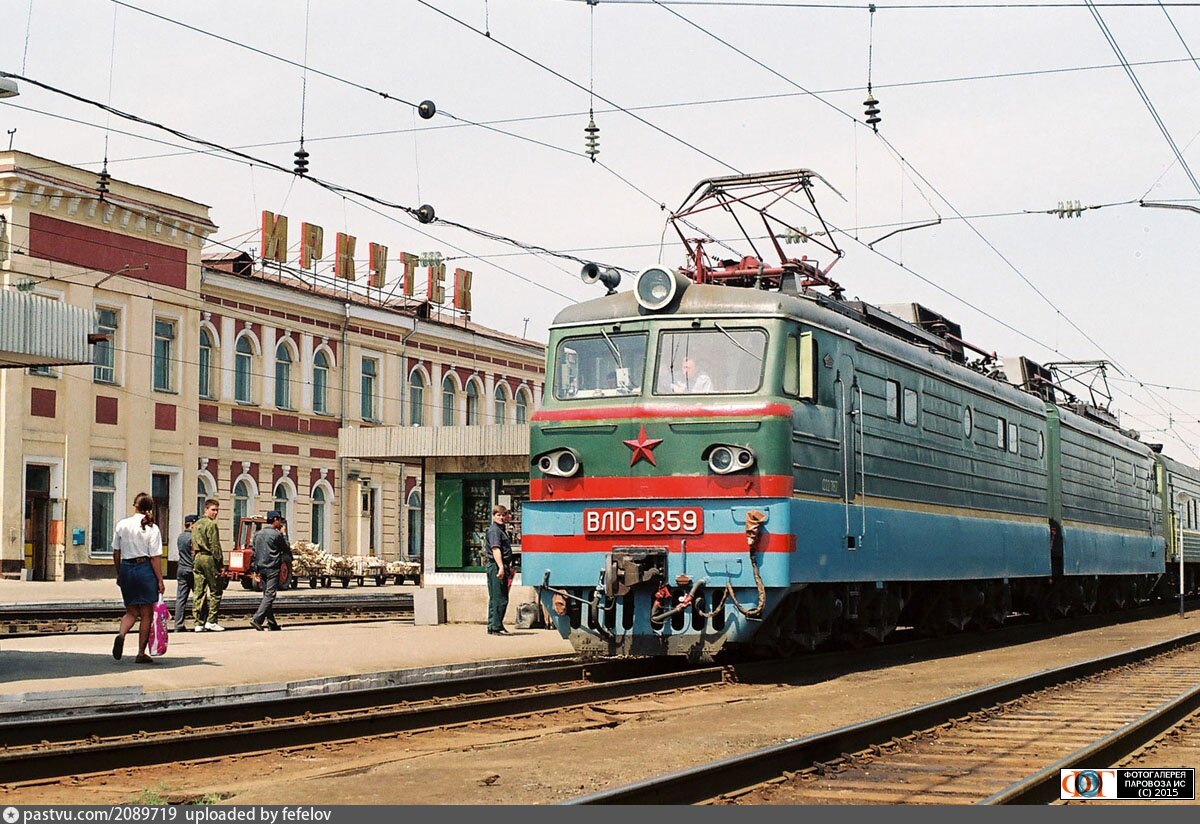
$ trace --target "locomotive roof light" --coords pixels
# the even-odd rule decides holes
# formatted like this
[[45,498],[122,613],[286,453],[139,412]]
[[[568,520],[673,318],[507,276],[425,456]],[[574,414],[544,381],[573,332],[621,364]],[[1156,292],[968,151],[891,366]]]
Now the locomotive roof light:
[[650,311],[659,311],[671,304],[686,288],[688,280],[685,276],[657,266],[645,268],[638,274],[635,286],[636,299],[642,307]]

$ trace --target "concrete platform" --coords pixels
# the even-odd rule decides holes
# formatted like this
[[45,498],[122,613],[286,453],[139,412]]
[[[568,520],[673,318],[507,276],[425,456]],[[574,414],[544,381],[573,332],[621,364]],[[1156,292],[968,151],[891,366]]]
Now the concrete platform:
[[[55,603],[113,600],[121,600],[120,590],[114,579],[84,580],[51,582],[17,581],[2,579],[0,583],[0,604]],[[338,581],[332,587],[312,589],[304,581],[295,590],[288,590],[279,596],[288,598],[318,595],[329,597],[396,594],[415,591],[420,588],[412,584],[397,585],[393,583],[379,587],[369,580],[363,587],[353,583],[348,587],[342,587]],[[240,583],[234,581],[226,591],[227,596],[251,597],[255,594],[243,588]],[[176,580],[168,577],[165,581],[167,603],[174,600]]]
[[[40,604],[110,600],[119,601],[121,596],[114,579],[41,582],[0,579],[0,604]],[[477,585],[452,585],[429,587],[425,590],[441,589],[445,604],[445,620],[451,623],[485,623],[487,619],[487,589],[482,581]],[[348,588],[336,581],[333,587],[312,589],[303,581],[297,589],[282,592],[280,598],[309,597],[316,595],[331,597],[345,596],[354,597],[419,592],[421,588],[410,584],[377,586],[369,579],[363,587],[352,582]],[[518,604],[537,602],[536,592],[533,587],[512,586],[506,623],[514,623]],[[235,582],[225,591],[229,597],[246,597],[254,594]],[[176,580],[169,578],[165,580],[166,589],[165,598],[168,604],[174,604]]]
[[513,630],[513,636],[490,636],[482,625],[409,626],[390,621],[319,626],[299,625],[276,632],[172,633],[168,653],[152,665],[135,665],[136,640],[132,633],[127,638],[123,660],[115,661],[111,655],[111,635],[63,635],[0,641],[0,696],[12,701],[20,694],[36,693],[39,701],[53,700],[53,691],[67,699],[81,691],[108,689],[115,695],[132,690],[157,691],[192,690],[366,674],[455,663],[572,653],[572,647],[553,630]]

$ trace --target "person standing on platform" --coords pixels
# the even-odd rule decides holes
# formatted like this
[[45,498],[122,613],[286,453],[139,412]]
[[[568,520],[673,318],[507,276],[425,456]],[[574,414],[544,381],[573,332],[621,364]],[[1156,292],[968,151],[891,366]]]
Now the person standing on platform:
[[263,595],[259,608],[249,621],[258,632],[266,629],[277,631],[281,629],[273,614],[273,604],[279,587],[282,567],[286,566],[290,569],[292,562],[291,548],[284,533],[284,520],[280,512],[273,510],[266,513],[267,525],[258,531],[252,540],[253,555],[251,561],[261,580]]
[[508,509],[502,505],[495,505],[493,509],[492,522],[487,529],[485,539],[489,554],[486,565],[486,572],[489,600],[488,623],[488,633],[495,635],[512,635],[502,624],[508,607],[509,591],[512,579],[513,556],[510,537],[505,526],[512,519]]
[[219,501],[209,498],[205,501],[204,514],[193,526],[193,577],[194,583],[193,616],[195,623],[192,631],[225,631],[217,622],[222,590],[219,580],[224,564],[216,518],[219,512]]
[[193,584],[193,537],[192,533],[193,525],[198,519],[198,515],[187,515],[184,522],[184,530],[177,536],[177,586],[175,602],[174,629],[177,632],[185,631],[185,615],[187,606],[191,604]]
[[161,563],[163,545],[160,531],[154,520],[154,499],[146,493],[139,493],[134,500],[134,514],[117,522],[112,540],[113,560],[116,570],[116,580],[121,590],[126,611],[120,622],[118,634],[113,642],[112,655],[118,661],[122,656],[125,637],[135,622],[140,621],[137,663],[152,664],[157,663],[145,652],[149,641],[154,607],[158,599],[165,591]]

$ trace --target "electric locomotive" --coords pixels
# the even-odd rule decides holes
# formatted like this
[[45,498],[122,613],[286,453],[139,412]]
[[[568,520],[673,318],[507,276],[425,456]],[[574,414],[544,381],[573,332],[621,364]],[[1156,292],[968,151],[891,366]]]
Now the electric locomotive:
[[[655,265],[639,272],[633,291],[618,293],[616,274],[585,266],[584,280],[605,282],[609,295],[562,310],[551,327],[545,399],[532,421],[530,501],[524,506],[523,567],[560,632],[585,656],[684,655],[705,660],[726,649],[751,646],[783,654],[831,643],[861,644],[882,640],[898,626],[915,626],[930,634],[1002,624],[1015,609],[1046,617],[1137,603],[1153,595],[1182,546],[1166,538],[1172,510],[1163,503],[1189,469],[1173,466],[1091,406],[1060,403],[1049,371],[1022,359],[1014,383],[1004,380],[995,357],[966,343],[953,322],[915,304],[890,311],[844,299],[841,288],[811,260],[787,258],[773,229],[770,236],[782,262],[770,267],[754,256],[710,263],[700,241],[688,240],[689,266],[677,271]],[[744,204],[751,194],[811,197],[814,172],[794,171],[704,180],[675,217],[689,216],[712,202]],[[788,226],[841,256],[829,237]],[[1200,546],[1188,566],[1193,587]]]

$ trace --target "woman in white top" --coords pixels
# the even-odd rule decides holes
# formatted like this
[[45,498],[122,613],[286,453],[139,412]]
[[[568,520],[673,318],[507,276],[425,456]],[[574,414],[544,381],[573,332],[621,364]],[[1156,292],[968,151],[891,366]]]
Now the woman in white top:
[[166,592],[161,567],[162,541],[160,529],[154,522],[154,499],[146,493],[139,493],[134,499],[134,515],[117,522],[112,542],[113,560],[117,573],[117,581],[123,596],[126,612],[120,621],[119,632],[113,644],[113,657],[119,661],[122,655],[125,636],[140,619],[138,655],[135,662],[154,664],[155,660],[146,654],[154,608],[160,595]]

